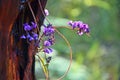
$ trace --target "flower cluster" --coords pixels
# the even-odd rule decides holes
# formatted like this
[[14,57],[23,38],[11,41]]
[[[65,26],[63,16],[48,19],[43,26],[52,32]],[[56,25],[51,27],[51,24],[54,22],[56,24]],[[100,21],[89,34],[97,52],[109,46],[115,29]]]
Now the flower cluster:
[[[30,24],[27,23],[23,24],[23,28],[25,32],[26,30],[26,34],[23,35],[19,38],[23,39],[27,39],[29,41],[34,41],[36,42],[34,43],[39,45],[36,47],[40,47],[40,44],[44,44],[42,45],[43,47],[42,48],[43,52],[48,53],[48,54],[52,52],[52,49],[50,48],[55,42],[54,36],[55,30],[53,26],[51,25],[53,24],[43,25],[43,28],[44,26],[42,33],[43,31],[43,35],[39,38],[41,39],[39,40],[38,38],[38,34],[34,32],[37,27],[37,26],[34,22],[30,22],[32,23]],[[43,40],[42,43],[40,40],[41,40]]]
[[83,35],[84,33],[88,34],[89,32],[89,28],[88,24],[86,24],[81,21],[76,21],[72,22],[74,21],[70,21],[69,20],[68,25],[72,27],[72,29],[76,29],[79,36],[80,34],[80,36]]
[[[43,32],[41,36],[40,35],[38,39],[38,34],[35,32],[37,27],[37,24],[33,22],[29,23],[31,24],[27,23],[23,24],[23,28],[26,33],[21,36],[20,38],[23,39],[27,39],[29,42],[34,41],[35,42],[35,46],[36,44],[38,48],[44,52],[49,54],[50,53],[52,52],[52,49],[50,48],[55,42],[54,36],[55,30],[53,26],[51,25],[53,24],[43,25],[43,30],[42,28],[43,31],[41,32]],[[49,14],[48,10],[46,8],[45,10],[45,16],[48,16]]]
[[36,40],[34,41],[38,40],[38,34],[33,31],[37,28],[37,26],[34,22],[30,22],[32,23],[30,24],[27,23],[23,24],[23,28],[25,32],[26,30],[26,34],[23,35],[19,38],[25,39],[29,39],[27,40],[30,41]]
[[48,26],[44,25],[43,34],[46,38],[46,40],[44,40],[44,44],[42,45],[44,45],[44,49],[43,52],[47,53],[51,53],[52,51],[53,50],[49,47],[53,45],[55,41],[54,36],[55,29],[54,28],[51,24],[46,25]]
[[44,29],[43,32],[45,36],[52,36],[53,35],[55,31],[54,27],[52,27],[52,24],[50,24],[46,25],[48,26],[44,25]]

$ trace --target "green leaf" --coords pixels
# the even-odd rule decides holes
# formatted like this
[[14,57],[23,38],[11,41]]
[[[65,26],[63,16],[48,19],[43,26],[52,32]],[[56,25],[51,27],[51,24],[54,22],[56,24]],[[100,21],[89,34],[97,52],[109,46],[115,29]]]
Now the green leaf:
[[[70,21],[68,19],[55,17],[49,16],[48,18],[50,23],[54,25],[53,26],[57,27],[62,26],[68,26],[67,22]],[[44,24],[48,24],[47,20],[45,18]]]

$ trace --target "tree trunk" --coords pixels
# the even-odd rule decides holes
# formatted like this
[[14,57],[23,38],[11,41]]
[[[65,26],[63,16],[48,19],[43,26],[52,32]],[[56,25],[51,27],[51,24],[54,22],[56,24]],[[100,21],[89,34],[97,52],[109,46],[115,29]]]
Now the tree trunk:
[[[34,46],[27,43],[27,40],[21,40],[20,37],[24,32],[23,33],[23,29],[22,25],[27,21],[30,22],[35,20],[33,18],[31,12],[26,2],[24,5],[24,7],[23,9],[19,9],[20,7],[20,1],[18,0],[0,0],[0,80],[35,80],[34,71],[35,62],[34,61],[34,56],[33,52]],[[44,18],[44,17],[40,8],[37,0],[30,0],[30,3],[34,13],[37,19],[38,19],[39,25],[40,26],[42,25]],[[40,0],[42,5],[43,10],[44,10],[47,0]]]

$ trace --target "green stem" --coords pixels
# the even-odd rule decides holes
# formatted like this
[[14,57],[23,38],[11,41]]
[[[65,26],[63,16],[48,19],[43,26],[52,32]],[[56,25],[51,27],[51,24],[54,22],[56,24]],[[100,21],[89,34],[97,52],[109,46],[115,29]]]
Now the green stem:
[[48,80],[48,71],[47,66],[46,68],[44,61],[42,60],[44,59],[39,56],[39,55],[35,55],[38,56],[39,60],[39,61],[41,64],[42,68],[44,72],[44,74],[46,78],[46,80]]

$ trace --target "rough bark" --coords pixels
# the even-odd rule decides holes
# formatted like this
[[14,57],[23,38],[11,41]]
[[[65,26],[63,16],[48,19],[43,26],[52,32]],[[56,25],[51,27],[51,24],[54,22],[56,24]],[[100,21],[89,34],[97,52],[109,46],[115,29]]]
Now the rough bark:
[[[27,4],[26,4],[24,9],[23,10],[19,10],[20,1],[18,0],[0,0],[0,80],[35,80],[34,71],[34,56],[33,51],[34,47],[35,46],[28,44],[26,40],[21,40],[20,38],[21,34],[25,34],[24,33],[23,29],[22,24],[27,21],[29,22],[34,21],[34,20],[30,11]],[[34,13],[39,22],[39,26],[41,26],[43,22],[44,18],[44,17],[38,4],[37,0],[29,0],[31,1],[31,5]],[[40,0],[42,4],[43,9],[44,9],[46,4],[47,0]]]

